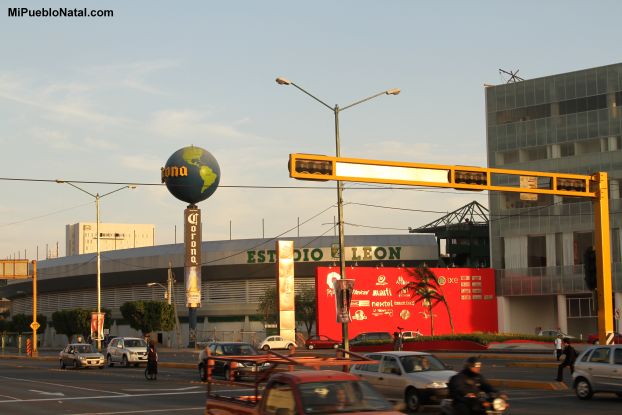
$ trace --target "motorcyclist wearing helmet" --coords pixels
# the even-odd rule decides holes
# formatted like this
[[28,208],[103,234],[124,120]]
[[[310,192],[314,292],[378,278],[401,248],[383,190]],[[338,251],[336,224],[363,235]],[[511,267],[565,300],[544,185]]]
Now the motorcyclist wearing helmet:
[[496,394],[497,390],[480,374],[481,366],[481,362],[479,358],[475,357],[469,357],[465,362],[463,370],[451,378],[448,386],[449,390],[449,394],[452,400],[453,411],[455,415],[486,414],[486,409],[479,396],[483,391],[486,395]]

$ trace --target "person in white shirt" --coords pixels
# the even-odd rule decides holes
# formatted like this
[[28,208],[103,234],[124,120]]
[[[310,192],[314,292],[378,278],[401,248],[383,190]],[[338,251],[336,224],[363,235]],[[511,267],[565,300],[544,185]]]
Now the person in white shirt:
[[559,335],[555,338],[554,342],[555,348],[555,352],[556,360],[559,361],[562,354],[562,339],[561,335]]

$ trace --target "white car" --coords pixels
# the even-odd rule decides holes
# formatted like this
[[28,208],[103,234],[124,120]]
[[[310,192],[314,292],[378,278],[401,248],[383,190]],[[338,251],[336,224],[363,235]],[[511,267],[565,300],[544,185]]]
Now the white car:
[[404,402],[409,412],[417,412],[423,404],[440,404],[441,400],[448,397],[448,383],[450,378],[458,372],[452,370],[432,354],[421,352],[395,352],[379,352],[366,354],[366,357],[377,360],[379,364],[358,364],[353,366],[350,372],[367,381],[389,401]]
[[270,336],[265,339],[259,344],[259,349],[266,351],[272,349],[287,349],[291,350],[295,347],[296,343],[295,341],[281,337],[283,336],[273,335],[275,336]]
[[145,340],[140,338],[124,337],[116,337],[110,341],[106,350],[106,359],[108,366],[112,367],[116,362],[128,368],[131,365],[137,366],[142,363],[147,364],[147,344]]
[[402,339],[406,340],[407,339],[413,339],[423,335],[417,330],[415,331],[403,331],[402,334]]
[[95,349],[93,348],[91,344],[79,343],[70,343],[59,353],[60,368],[65,369],[68,365],[75,368],[88,367],[98,367],[99,369],[103,369],[105,363],[104,356]]
[[573,375],[573,385],[576,395],[579,399],[586,400],[591,398],[594,393],[603,392],[614,392],[618,397],[622,397],[622,377],[620,374],[620,368],[622,368],[622,345],[617,345],[599,345],[590,347],[580,355],[575,363]]

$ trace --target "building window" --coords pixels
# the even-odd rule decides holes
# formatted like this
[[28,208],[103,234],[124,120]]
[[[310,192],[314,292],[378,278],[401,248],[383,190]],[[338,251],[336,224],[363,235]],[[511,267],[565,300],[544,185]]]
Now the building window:
[[560,149],[561,157],[570,157],[575,155],[575,148],[574,143],[566,143],[560,145]]
[[590,318],[597,317],[598,314],[594,307],[594,304],[591,297],[581,297],[577,298],[567,298],[567,318]]
[[528,267],[546,267],[546,236],[528,236],[527,246],[528,256]]
[[583,264],[583,256],[587,249],[593,247],[594,244],[593,239],[593,232],[574,232],[573,239],[574,261],[574,265],[579,265]]

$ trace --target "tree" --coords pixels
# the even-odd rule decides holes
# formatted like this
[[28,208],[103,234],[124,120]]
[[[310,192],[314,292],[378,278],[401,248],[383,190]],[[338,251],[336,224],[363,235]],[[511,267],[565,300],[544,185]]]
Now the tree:
[[264,324],[275,324],[278,320],[277,297],[276,291],[276,287],[268,287],[264,292],[260,298],[258,307],[257,311],[261,314]]
[[[77,308],[75,309],[55,311],[52,315],[52,325],[55,329],[56,333],[66,335],[70,340],[73,335],[80,335],[87,339],[91,332],[91,313],[97,311]],[[109,328],[111,323],[111,315],[110,310],[101,308],[101,312],[105,313],[104,320],[104,328]]]
[[415,298],[415,303],[422,302],[423,306],[428,308],[430,319],[431,331],[431,335],[434,336],[434,319],[433,308],[440,303],[444,304],[448,314],[452,336],[454,333],[454,328],[449,306],[447,301],[442,293],[442,289],[436,276],[428,267],[425,266],[416,268],[411,272],[409,272],[414,280],[408,283],[398,291],[408,292],[411,293],[411,298]]
[[[33,316],[24,314],[15,314],[12,318],[12,330],[19,333],[32,332],[32,328],[30,326],[33,321]],[[41,333],[45,330],[47,323],[47,318],[45,315],[37,314],[37,321],[40,326],[37,331]]]
[[[307,331],[307,335],[310,335],[316,320],[316,295],[314,289],[310,288],[304,288],[301,292],[295,295],[295,314],[296,322],[300,322],[304,324]],[[277,297],[276,287],[266,288],[261,297],[257,311],[262,315],[263,322],[267,324],[276,324],[278,320]]]
[[302,322],[305,326],[307,332],[307,336],[310,336],[314,324],[317,316],[316,311],[317,307],[315,290],[309,287],[305,287],[300,293],[295,296],[295,310],[296,320]]
[[175,314],[173,306],[165,302],[157,301],[134,301],[124,303],[120,308],[123,318],[127,320],[130,326],[136,330],[140,330],[143,335],[156,331],[168,331],[173,329],[175,325]]

